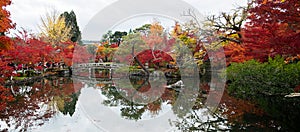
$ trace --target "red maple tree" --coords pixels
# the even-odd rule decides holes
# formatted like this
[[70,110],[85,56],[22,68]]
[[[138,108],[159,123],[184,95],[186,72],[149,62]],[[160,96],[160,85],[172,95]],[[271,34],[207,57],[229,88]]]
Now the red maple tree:
[[251,56],[255,59],[262,61],[266,61],[269,57],[273,57],[277,55],[280,55],[284,57],[295,56],[300,53],[300,16],[299,12],[300,8],[300,4],[299,0],[286,0],[282,1],[274,0],[258,0],[253,8],[249,10],[250,16],[247,18],[250,20],[246,25],[244,29],[243,35],[244,35],[243,39],[245,50],[245,56]]
[[13,100],[13,98],[11,94],[10,94],[8,89],[2,86],[5,80],[3,77],[4,76],[11,73],[11,69],[12,68],[8,67],[8,64],[3,56],[6,50],[10,49],[12,43],[11,39],[6,36],[5,37],[5,32],[7,32],[7,31],[15,26],[15,24],[13,24],[10,18],[9,19],[10,15],[9,11],[7,11],[5,7],[11,4],[11,0],[1,0],[0,3],[0,77],[1,75],[0,82],[0,111],[4,109],[8,101],[9,102]]

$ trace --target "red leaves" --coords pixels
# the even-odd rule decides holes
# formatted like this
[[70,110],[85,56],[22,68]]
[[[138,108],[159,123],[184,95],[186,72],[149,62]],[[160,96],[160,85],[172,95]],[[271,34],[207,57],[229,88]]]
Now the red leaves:
[[8,50],[12,48],[12,44],[13,44],[11,39],[9,37],[5,36],[0,36],[0,51],[3,50]]
[[250,16],[248,16],[249,22],[247,22],[241,33],[243,36],[242,43],[241,45],[233,44],[229,44],[224,47],[226,56],[228,62],[243,62],[250,59],[255,59],[263,62],[267,61],[269,57],[274,57],[278,55],[285,57],[295,56],[300,53],[300,13],[299,15],[300,4],[298,0],[287,0],[283,1],[277,0],[257,0],[254,6],[249,12]]
[[7,52],[6,57],[11,58],[13,63],[20,64],[26,64],[31,63],[36,64],[40,62],[44,62],[49,61],[53,58],[54,48],[52,48],[49,44],[34,38],[30,38],[26,41],[25,41],[18,38],[14,40],[13,49],[8,51]]
[[252,59],[252,56],[245,56],[245,49],[243,45],[241,45],[234,43],[230,43],[225,46],[224,45],[224,49],[226,60],[227,65],[228,65],[232,62],[242,62]]
[[88,63],[90,58],[93,56],[89,53],[88,52],[86,48],[87,47],[81,46],[79,46],[79,45],[75,47],[73,55],[73,60],[71,60],[75,63]]
[[10,91],[6,88],[0,85],[0,111],[6,110],[5,109],[6,107],[8,102],[10,102],[14,101],[14,100],[13,96],[12,96]]
[[9,17],[10,15],[10,13],[5,9],[5,5],[6,6],[11,4],[11,0],[1,0],[0,3],[0,24],[1,22],[0,27],[0,33],[2,33],[7,32],[10,28],[14,28],[15,24],[13,24]]
[[229,95],[228,96],[228,92],[224,92],[220,103],[222,108],[223,106],[227,110],[221,113],[225,114],[230,122],[239,121],[243,120],[243,116],[245,113],[249,113],[253,114],[260,115],[264,114],[263,110],[259,108],[255,105],[248,101],[243,100],[234,98]]
[[257,6],[250,10],[251,15],[249,16],[250,22],[246,24],[244,34],[244,38],[245,56],[251,56],[256,59],[262,61],[266,61],[269,57],[273,57],[277,55],[281,55],[285,57],[294,56],[300,53],[300,28],[299,24],[300,20],[300,13],[299,15],[300,4],[298,0],[287,0],[283,2],[278,1],[258,2]]
[[162,51],[158,50],[153,51],[149,49],[150,50],[145,50],[141,52],[137,55],[137,57],[140,61],[142,64],[149,63],[149,65],[153,64],[157,64],[167,62],[173,61],[172,57],[166,53]]
[[112,44],[111,43],[110,48],[118,48],[118,46],[115,42],[114,44]]

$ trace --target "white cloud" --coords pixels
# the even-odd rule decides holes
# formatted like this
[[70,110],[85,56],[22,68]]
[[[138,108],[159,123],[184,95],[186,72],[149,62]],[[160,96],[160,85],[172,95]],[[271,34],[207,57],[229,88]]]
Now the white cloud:
[[[118,0],[12,0],[13,4],[7,7],[11,13],[11,17],[13,21],[17,24],[17,29],[21,29],[19,28],[22,27],[35,33],[38,32],[38,24],[40,24],[40,17],[44,15],[45,13],[53,8],[60,12],[69,11],[73,10],[77,17],[77,21],[79,26],[82,31],[84,28],[93,17],[97,13],[102,9],[113,3]],[[199,10],[202,14],[206,15],[211,14],[216,14],[222,11],[228,11],[238,5],[245,5],[247,2],[247,0],[238,1],[234,0],[225,0],[227,1],[221,0],[183,0],[185,1]],[[123,5],[126,6],[133,6],[131,5]],[[112,14],[106,14],[109,15],[114,15]]]
[[17,29],[20,29],[22,27],[35,33],[38,32],[38,24],[40,24],[40,17],[44,15],[48,12],[54,9],[59,11],[60,12],[69,11],[73,10],[76,14],[78,23],[81,29],[83,28],[96,12],[103,8],[113,1],[103,0],[14,0],[13,2],[12,0],[12,5],[10,5],[6,8],[11,12],[11,17],[13,21],[13,22],[17,24]]

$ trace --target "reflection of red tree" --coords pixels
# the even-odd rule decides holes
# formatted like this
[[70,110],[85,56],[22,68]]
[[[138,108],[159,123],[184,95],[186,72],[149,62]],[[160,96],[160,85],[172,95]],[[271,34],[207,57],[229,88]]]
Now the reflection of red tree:
[[107,70],[95,70],[94,73],[94,77],[97,78],[109,78],[111,76],[109,71]]
[[[71,102],[70,95],[71,95],[80,89],[73,89],[84,86],[78,82],[73,82],[72,80],[64,78],[65,79],[56,79],[51,81],[47,80],[43,80],[39,82],[35,82],[32,86],[22,87],[13,87],[14,93],[16,94],[15,101],[7,104],[6,109],[2,110],[0,114],[0,119],[8,124],[11,128],[16,129],[22,131],[27,131],[30,127],[34,127],[39,125],[43,125],[43,123],[53,116],[54,113],[58,112],[56,108],[55,104],[57,104],[54,99],[54,97],[59,97],[66,102]],[[26,91],[20,93],[19,91]]]
[[[222,114],[226,116],[229,121],[234,123],[235,122],[239,122],[243,120],[243,115],[247,113],[248,114],[254,114],[260,116],[262,116],[264,113],[262,109],[258,108],[259,107],[249,101],[244,100],[235,98],[229,95],[226,89],[220,96],[221,92],[219,91],[212,90],[207,82],[203,82],[200,84],[200,88],[202,91],[202,93],[204,92],[207,94],[208,94],[213,97],[211,101],[215,101],[213,100],[214,98],[217,102],[219,99],[217,98],[222,97],[220,103],[219,108],[222,112]],[[194,109],[197,109],[202,108],[201,104],[200,102],[199,107],[197,103],[194,107]],[[200,98],[203,98],[203,94],[198,94]],[[202,99],[202,104],[204,104],[206,100],[205,98],[203,101]]]
[[142,93],[144,93],[150,90],[151,88],[151,87],[150,83],[147,83],[138,88],[138,91]]
[[147,104],[147,108],[153,115],[157,115],[158,113],[161,109],[161,102],[159,101],[153,101],[155,102],[149,103]]
[[227,116],[228,120],[231,122],[240,122],[243,120],[243,116],[246,112],[247,113],[258,115],[262,115],[264,114],[263,110],[259,108],[254,104],[248,101],[231,97],[226,90],[223,95],[220,104],[222,105],[220,106],[222,109],[226,109],[227,110],[222,113]]
[[0,112],[4,111],[6,108],[8,102],[10,102],[14,101],[14,100],[13,96],[12,96],[10,91],[6,88],[0,85]]
[[176,91],[171,89],[165,89],[165,91],[162,95],[161,98],[163,101],[164,102],[168,102],[168,104],[174,104],[176,100],[175,95],[176,95]]

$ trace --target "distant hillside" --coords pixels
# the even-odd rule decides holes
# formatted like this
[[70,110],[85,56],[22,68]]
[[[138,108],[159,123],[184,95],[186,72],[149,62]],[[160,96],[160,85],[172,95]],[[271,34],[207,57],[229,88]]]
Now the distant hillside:
[[100,41],[88,40],[82,40],[82,43],[86,45],[91,44],[100,44]]

